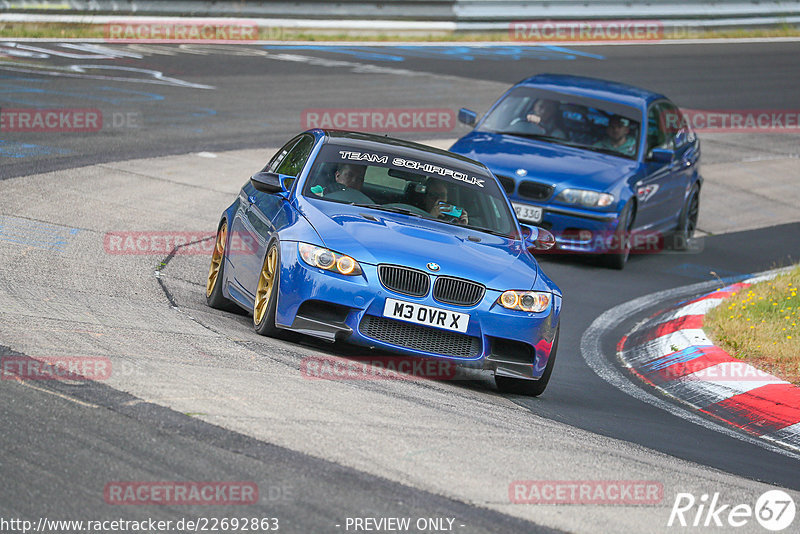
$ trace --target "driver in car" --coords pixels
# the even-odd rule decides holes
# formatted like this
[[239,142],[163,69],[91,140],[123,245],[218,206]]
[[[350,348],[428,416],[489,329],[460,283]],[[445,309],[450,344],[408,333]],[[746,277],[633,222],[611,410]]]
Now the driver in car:
[[553,100],[539,98],[534,104],[531,112],[526,115],[526,120],[530,123],[537,125],[542,129],[545,135],[556,138],[563,139],[567,138],[564,129],[560,123],[557,102]]
[[335,188],[339,189],[355,189],[359,191],[362,189],[364,181],[366,169],[365,165],[351,164],[340,164],[337,169],[334,176],[336,184],[340,186]]
[[[367,166],[358,164],[343,163],[338,165],[334,177],[335,181],[324,189],[324,195],[326,199],[358,203],[373,203],[372,199],[362,192]],[[312,192],[316,192],[312,187]]]

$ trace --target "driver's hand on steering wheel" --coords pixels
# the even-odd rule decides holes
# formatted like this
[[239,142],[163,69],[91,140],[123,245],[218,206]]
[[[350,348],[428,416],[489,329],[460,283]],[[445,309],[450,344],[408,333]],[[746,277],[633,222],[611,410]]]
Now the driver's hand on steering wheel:
[[539,124],[541,122],[542,118],[541,116],[534,113],[528,113],[526,116],[526,120],[531,123],[535,124]]

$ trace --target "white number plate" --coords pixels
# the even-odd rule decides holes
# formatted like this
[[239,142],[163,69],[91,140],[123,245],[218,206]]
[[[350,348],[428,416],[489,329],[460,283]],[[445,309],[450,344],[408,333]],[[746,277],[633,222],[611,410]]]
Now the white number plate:
[[385,302],[383,316],[410,322],[465,333],[467,330],[469,319],[469,314],[461,313],[418,304],[387,298]]
[[518,219],[522,221],[537,223],[542,222],[542,215],[543,211],[541,207],[532,206],[524,204],[512,203],[513,207]]

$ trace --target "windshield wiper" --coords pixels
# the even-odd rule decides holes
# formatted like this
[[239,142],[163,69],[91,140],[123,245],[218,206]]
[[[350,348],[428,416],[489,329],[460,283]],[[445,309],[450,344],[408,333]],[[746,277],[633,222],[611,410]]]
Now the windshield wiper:
[[510,135],[532,139],[539,139],[553,142],[567,146],[618,156],[633,159],[633,155],[626,154],[617,150],[605,147],[598,147],[591,145],[587,145],[580,143],[573,142],[567,139],[539,134],[531,134],[506,131],[498,131],[493,133],[504,135]]
[[564,138],[540,134],[504,131],[492,132],[494,133],[504,135],[510,135],[535,140],[540,140],[568,146],[583,148],[583,145],[578,144]]
[[579,148],[602,153],[633,159],[633,155],[629,155],[617,150],[610,148],[604,147],[600,147],[589,145],[574,145]]
[[[358,207],[368,208],[418,217],[422,217],[422,216],[410,210],[398,207],[389,206],[385,206],[377,204],[359,203],[349,203],[352,205]],[[433,217],[429,217],[430,219],[435,221],[453,225],[462,228],[466,228],[483,232],[502,237],[509,238],[508,234],[482,227],[473,225],[463,225],[456,222],[448,222],[444,220]]]
[[563,141],[563,139],[555,137],[542,134],[526,133],[522,132],[504,131],[496,131],[495,134],[502,135],[509,135],[533,139],[551,140],[558,141]]
[[494,230],[478,226],[472,225],[466,224],[468,225],[457,225],[464,228],[476,230],[502,237],[509,238],[508,234],[504,233]]
[[421,216],[410,210],[398,207],[389,207],[377,204],[357,203],[353,203],[354,206],[374,209],[384,211],[419,217]]

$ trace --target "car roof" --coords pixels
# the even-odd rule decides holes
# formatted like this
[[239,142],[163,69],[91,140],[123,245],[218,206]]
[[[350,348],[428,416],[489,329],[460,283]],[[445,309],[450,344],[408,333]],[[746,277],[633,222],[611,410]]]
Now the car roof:
[[410,156],[423,157],[432,163],[446,165],[454,160],[476,167],[484,171],[489,170],[485,165],[468,157],[430,146],[390,137],[358,132],[338,130],[317,129],[312,131],[327,137],[326,142],[334,143],[364,150],[388,150],[394,153]]
[[539,74],[520,81],[516,86],[536,87],[564,93],[603,100],[640,108],[655,100],[667,98],[664,95],[624,83],[583,76],[554,74]]

